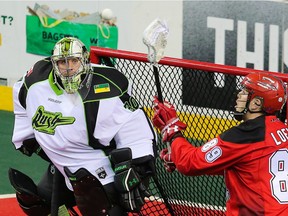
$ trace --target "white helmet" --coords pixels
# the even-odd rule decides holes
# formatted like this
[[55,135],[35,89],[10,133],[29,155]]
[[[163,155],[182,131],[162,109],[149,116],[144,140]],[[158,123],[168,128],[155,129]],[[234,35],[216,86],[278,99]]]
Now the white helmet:
[[[84,45],[79,39],[70,37],[63,38],[55,44],[51,58],[53,65],[55,73],[55,82],[58,82],[56,77],[59,77],[62,83],[63,88],[67,93],[72,94],[82,87],[81,83],[86,79],[90,71],[90,67],[89,53]],[[69,76],[64,76],[60,71],[57,62],[60,60],[67,62],[72,58],[77,58],[80,62],[80,66],[78,70],[73,75]],[[67,66],[67,72],[69,69]]]

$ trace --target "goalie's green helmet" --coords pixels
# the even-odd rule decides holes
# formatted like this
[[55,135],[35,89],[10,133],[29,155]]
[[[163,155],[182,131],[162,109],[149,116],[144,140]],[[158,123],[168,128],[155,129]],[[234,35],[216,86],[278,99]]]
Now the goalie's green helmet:
[[[85,80],[88,75],[90,71],[90,64],[89,53],[85,46],[79,39],[72,37],[65,37],[60,40],[55,44],[51,58],[53,64],[54,70],[55,80],[58,84],[59,77],[61,81],[60,87],[61,85],[67,93],[72,94],[76,92],[76,91],[82,87],[81,83]],[[70,70],[68,61],[72,59],[80,62],[80,65],[77,71],[71,75],[67,76]],[[58,63],[60,61],[66,65],[67,74],[65,75],[60,71]]]

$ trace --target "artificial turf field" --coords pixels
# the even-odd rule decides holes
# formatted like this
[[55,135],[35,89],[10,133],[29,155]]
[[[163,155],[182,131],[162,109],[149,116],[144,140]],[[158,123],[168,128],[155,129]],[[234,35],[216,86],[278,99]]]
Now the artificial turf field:
[[0,195],[14,193],[13,189],[9,182],[8,175],[8,171],[9,167],[17,169],[31,177],[36,183],[39,181],[48,164],[48,163],[43,160],[36,155],[33,155],[30,157],[23,155],[20,151],[16,151],[11,141],[14,121],[14,117],[12,112],[0,110],[0,167],[1,165],[0,174],[1,179],[0,184]]

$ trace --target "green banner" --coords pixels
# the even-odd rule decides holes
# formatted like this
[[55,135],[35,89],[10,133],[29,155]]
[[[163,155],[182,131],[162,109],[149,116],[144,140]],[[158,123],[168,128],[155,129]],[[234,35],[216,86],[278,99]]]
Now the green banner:
[[26,18],[26,52],[34,54],[47,56],[51,55],[51,53],[56,42],[62,38],[69,36],[79,38],[86,46],[89,51],[91,46],[96,46],[108,48],[117,49],[118,41],[118,30],[117,26],[101,25],[75,23],[62,20],[58,20],[51,18],[42,17],[27,15]]

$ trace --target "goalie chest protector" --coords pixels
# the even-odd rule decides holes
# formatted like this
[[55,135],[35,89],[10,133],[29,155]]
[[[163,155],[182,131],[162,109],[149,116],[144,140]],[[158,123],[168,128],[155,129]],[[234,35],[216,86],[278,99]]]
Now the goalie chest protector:
[[[115,148],[115,144],[114,140],[111,141],[110,146],[105,146],[101,145],[97,139],[93,135],[94,130],[96,125],[99,104],[101,100],[115,97],[119,97],[122,101],[124,106],[125,101],[129,100],[131,96],[127,93],[128,89],[129,82],[125,75],[112,67],[100,66],[99,67],[95,66],[92,67],[92,78],[90,87],[87,94],[87,88],[85,94],[83,88],[79,90],[80,95],[86,95],[82,99],[85,111],[85,118],[87,126],[89,137],[89,145],[96,149],[103,149],[107,154],[106,150],[111,150]],[[49,57],[38,61],[31,70],[25,77],[25,85],[22,86],[18,96],[21,104],[26,109],[26,97],[30,86],[35,83],[48,79],[49,79],[49,76],[53,70],[53,66],[51,61]]]
[[[112,67],[105,67],[102,66],[98,67],[93,67],[93,74],[90,88],[88,93],[83,102],[85,110],[85,115],[87,124],[87,128],[89,136],[89,145],[96,149],[101,149],[107,154],[115,148],[115,144],[114,140],[111,141],[110,146],[104,146],[92,135],[95,129],[99,107],[99,103],[104,99],[114,98],[115,97],[119,97],[122,101],[124,106],[125,101],[129,100],[131,96],[127,93],[129,84],[128,80],[124,74]],[[81,93],[81,89],[79,92]]]

